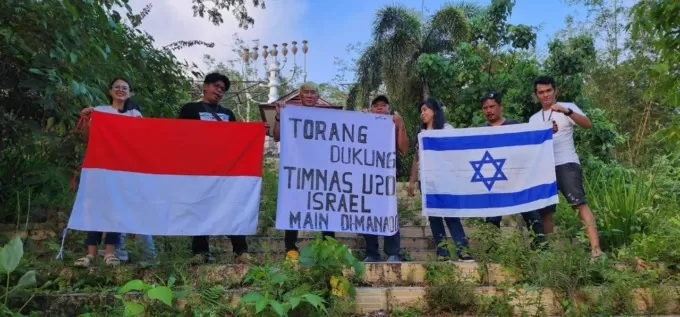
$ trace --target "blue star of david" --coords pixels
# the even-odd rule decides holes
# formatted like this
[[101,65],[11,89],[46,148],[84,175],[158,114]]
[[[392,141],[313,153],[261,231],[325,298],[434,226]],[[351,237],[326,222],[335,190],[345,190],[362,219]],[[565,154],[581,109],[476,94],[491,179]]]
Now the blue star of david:
[[[506,159],[494,159],[487,150],[482,159],[478,161],[469,161],[475,172],[470,182],[482,182],[490,192],[496,181],[507,180],[507,178],[503,172],[502,169]],[[482,173],[482,167],[486,164],[491,164],[495,167],[496,171],[492,177],[485,177]]]

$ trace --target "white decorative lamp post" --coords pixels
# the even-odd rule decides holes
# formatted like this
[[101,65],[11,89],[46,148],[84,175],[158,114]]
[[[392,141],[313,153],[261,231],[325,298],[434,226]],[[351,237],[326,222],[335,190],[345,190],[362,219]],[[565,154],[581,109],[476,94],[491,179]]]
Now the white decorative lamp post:
[[[280,98],[278,89],[281,85],[281,71],[286,67],[288,55],[288,43],[281,43],[282,48],[280,52],[277,44],[271,44],[272,48],[266,45],[262,46],[263,51],[261,56],[264,70],[268,78],[268,82],[261,86],[269,88],[268,100],[267,103],[273,103]],[[247,68],[252,63],[256,63],[260,56],[258,53],[259,48],[257,46],[251,49],[243,48],[242,58]],[[298,52],[297,41],[292,41],[292,46],[291,50],[293,57],[293,72],[290,77],[285,80],[290,81],[297,71],[296,57]],[[307,77],[306,66],[306,55],[308,51],[307,41],[303,40],[302,50],[304,57],[304,62],[303,75],[305,82]],[[246,76],[244,71],[244,77]]]

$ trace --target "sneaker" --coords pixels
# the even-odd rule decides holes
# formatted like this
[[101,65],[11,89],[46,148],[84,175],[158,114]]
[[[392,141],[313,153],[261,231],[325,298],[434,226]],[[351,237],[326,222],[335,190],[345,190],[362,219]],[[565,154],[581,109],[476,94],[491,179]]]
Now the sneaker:
[[392,255],[387,258],[386,262],[391,263],[396,263],[401,262],[401,257],[397,255]]
[[364,262],[369,263],[380,262],[380,258],[372,256],[366,256],[363,261]]
[[255,261],[254,257],[247,253],[241,253],[243,254],[237,255],[235,256],[235,260],[237,264],[253,264]]
[[286,253],[286,261],[292,262],[293,263],[297,263],[300,254],[299,253],[297,250],[291,250]]
[[459,256],[459,260],[462,262],[471,263],[471,262],[475,262],[474,258],[468,254],[462,254]]

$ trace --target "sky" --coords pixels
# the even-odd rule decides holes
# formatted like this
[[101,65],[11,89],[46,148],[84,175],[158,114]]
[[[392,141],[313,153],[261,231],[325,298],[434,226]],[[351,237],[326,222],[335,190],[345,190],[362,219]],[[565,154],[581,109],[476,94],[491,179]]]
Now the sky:
[[[140,27],[153,36],[157,45],[162,46],[180,40],[201,40],[215,43],[214,49],[201,46],[183,49],[175,52],[178,59],[196,63],[204,72],[210,71],[202,61],[205,53],[219,61],[238,60],[241,66],[239,58],[232,50],[234,33],[251,45],[253,40],[259,40],[261,46],[296,41],[300,49],[302,40],[310,41],[307,59],[307,79],[320,83],[331,81],[338,71],[334,63],[336,56],[349,61],[353,56],[347,54],[346,48],[349,43],[366,43],[370,41],[373,19],[377,11],[384,6],[396,4],[420,10],[423,1],[426,15],[431,14],[448,1],[438,0],[348,0],[341,1],[325,0],[265,0],[266,9],[254,8],[251,1],[247,0],[249,13],[255,20],[255,24],[247,30],[239,29],[235,18],[228,12],[224,13],[225,23],[215,27],[207,18],[193,17],[192,0],[131,0],[133,10],[138,11],[150,3],[154,6]],[[565,24],[566,17],[571,14],[577,21],[586,19],[587,10],[581,6],[570,6],[563,0],[517,0],[509,21],[512,24],[524,24],[539,27],[537,45],[538,53],[547,52],[547,43]],[[492,0],[467,0],[486,6]],[[262,77],[263,66],[260,48],[260,57],[257,66]],[[303,62],[301,48],[296,59],[300,66]],[[284,76],[290,75],[289,66],[282,71]],[[346,81],[351,82],[352,74]]]

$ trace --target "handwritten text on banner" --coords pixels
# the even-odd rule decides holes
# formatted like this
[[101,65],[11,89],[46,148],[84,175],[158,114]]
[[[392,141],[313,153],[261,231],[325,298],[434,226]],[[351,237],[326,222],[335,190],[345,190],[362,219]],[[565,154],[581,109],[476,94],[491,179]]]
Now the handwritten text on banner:
[[396,190],[396,161],[394,124],[390,116],[298,106],[286,106],[281,113],[281,141],[278,200],[276,229],[364,233],[391,236],[398,230]]

